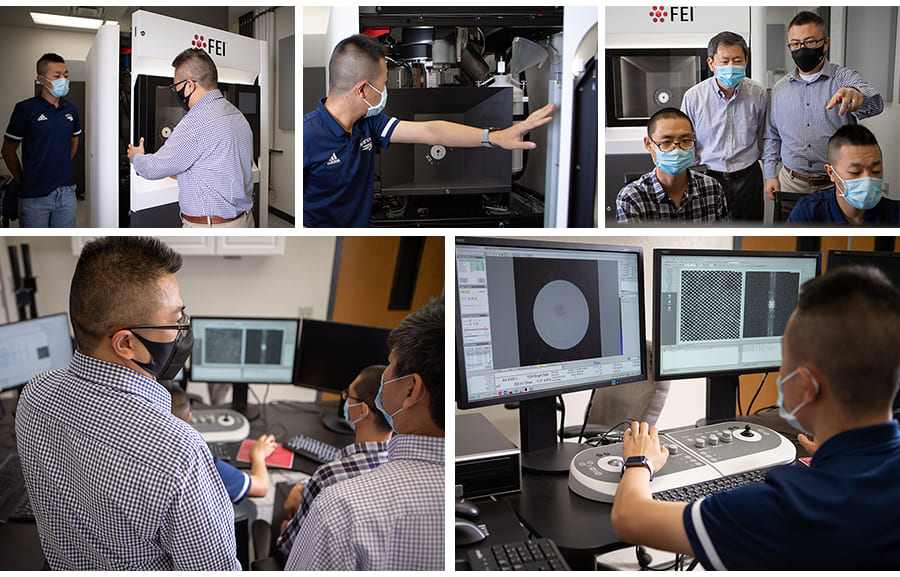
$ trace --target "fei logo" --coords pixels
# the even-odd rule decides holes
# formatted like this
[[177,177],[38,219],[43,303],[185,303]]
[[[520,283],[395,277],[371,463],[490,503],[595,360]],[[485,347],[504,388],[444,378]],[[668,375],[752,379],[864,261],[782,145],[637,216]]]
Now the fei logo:
[[207,51],[210,55],[225,56],[225,48],[226,42],[204,37],[203,35],[195,34],[191,42],[191,47],[195,49],[202,49]]
[[658,22],[660,23],[668,21],[673,22],[694,22],[694,6],[685,6],[683,7],[673,6],[667,9],[663,6],[652,6],[649,15],[654,23]]

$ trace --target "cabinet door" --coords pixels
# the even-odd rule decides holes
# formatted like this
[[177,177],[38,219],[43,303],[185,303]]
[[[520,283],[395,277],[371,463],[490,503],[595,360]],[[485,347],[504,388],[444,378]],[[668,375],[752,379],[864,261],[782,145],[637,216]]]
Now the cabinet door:
[[220,256],[283,256],[285,251],[285,237],[281,236],[223,236],[221,237],[215,237],[216,247],[216,254]]
[[[159,236],[158,238],[164,242],[174,250],[183,255],[188,256],[212,256],[216,254],[215,238],[206,236]],[[73,255],[79,256],[85,244],[97,238],[97,236],[84,236],[80,237],[71,237]]]

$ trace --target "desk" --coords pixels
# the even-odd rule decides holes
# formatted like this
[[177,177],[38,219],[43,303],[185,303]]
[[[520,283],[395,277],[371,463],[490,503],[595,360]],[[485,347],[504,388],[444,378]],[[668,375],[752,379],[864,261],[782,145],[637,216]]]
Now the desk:
[[[327,403],[275,402],[259,407],[261,417],[251,422],[251,437],[256,438],[260,435],[271,432],[281,439],[300,434],[307,435],[337,446],[342,446],[353,441],[353,435],[339,435],[326,430],[321,425],[321,416],[337,413],[337,403]],[[36,570],[47,569],[35,523],[11,521],[0,525],[0,570]],[[271,521],[273,517],[280,522],[284,517],[283,504],[292,484],[302,477],[299,473],[270,468],[270,492],[265,498],[247,499],[236,507],[240,513],[245,502],[250,510],[255,507],[257,517]],[[4,414],[0,421],[0,447],[15,447],[15,439],[13,411],[17,402],[13,399],[2,399]],[[295,456],[293,469],[310,475],[320,464],[299,456]]]
[[479,509],[479,516],[472,522],[485,525],[489,533],[486,539],[480,543],[455,548],[455,570],[461,571],[470,569],[466,558],[467,552],[474,549],[527,540],[527,534],[522,528],[514,512],[506,500],[493,500],[489,498],[472,501]]

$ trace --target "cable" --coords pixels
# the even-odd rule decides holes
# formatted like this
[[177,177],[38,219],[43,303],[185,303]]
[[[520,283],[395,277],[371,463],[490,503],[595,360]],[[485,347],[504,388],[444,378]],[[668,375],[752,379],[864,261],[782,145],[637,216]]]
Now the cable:
[[579,435],[578,439],[578,443],[581,443],[583,438],[589,416],[591,411],[592,405],[596,391],[596,389],[592,389],[588,404],[586,408],[582,425]]
[[591,438],[584,441],[588,444],[592,444],[593,441],[593,446],[597,446],[597,443],[604,444],[609,444],[610,441],[606,438],[609,434],[620,426],[625,425],[629,425],[637,419],[627,419],[622,421],[621,421],[600,435]]
[[740,393],[740,383],[739,376],[736,385],[736,395],[738,415],[742,415],[743,413],[741,406]]
[[564,440],[563,432],[565,421],[565,417],[566,409],[562,394],[556,397],[560,407],[561,417],[561,421],[562,426],[560,426],[558,432],[559,442],[563,444]]
[[764,385],[766,381],[767,377],[769,373],[767,371],[763,377],[761,382],[751,400],[747,410],[747,415],[751,414],[752,407],[756,399]]

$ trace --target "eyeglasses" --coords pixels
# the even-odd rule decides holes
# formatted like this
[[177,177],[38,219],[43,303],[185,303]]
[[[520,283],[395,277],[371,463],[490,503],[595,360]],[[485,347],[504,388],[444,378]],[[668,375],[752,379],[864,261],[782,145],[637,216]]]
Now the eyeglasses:
[[342,400],[346,401],[349,399],[360,402],[366,402],[362,399],[361,399],[351,396],[349,389],[350,388],[345,388],[341,393]]
[[[168,330],[176,330],[183,331],[191,329],[191,321],[190,317],[187,313],[183,313],[179,323],[171,325],[141,325],[124,327],[117,330],[138,330],[145,329]],[[118,331],[114,331],[110,336],[111,337]]]
[[787,45],[791,51],[795,51],[801,47],[810,48],[816,48],[819,44],[824,42],[825,38],[824,37],[820,39],[807,39],[801,42],[799,41],[790,41]]
[[180,81],[181,82],[171,84],[168,88],[174,93],[178,92],[177,86],[185,83],[186,82],[190,80],[191,81],[196,82],[195,80],[191,79],[187,79]]
[[676,141],[665,139],[658,143],[651,138],[650,139],[661,151],[673,151],[676,146],[682,150],[689,150],[693,148],[694,144],[694,139],[692,136],[691,138],[678,140]]

